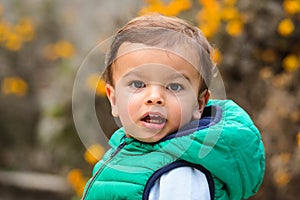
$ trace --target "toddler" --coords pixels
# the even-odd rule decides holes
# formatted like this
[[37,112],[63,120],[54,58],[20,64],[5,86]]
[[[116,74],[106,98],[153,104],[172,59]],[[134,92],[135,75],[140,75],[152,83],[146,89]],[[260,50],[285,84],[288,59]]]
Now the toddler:
[[263,179],[265,167],[265,157],[263,144],[259,132],[246,112],[231,100],[210,100],[209,83],[213,75],[212,71],[215,66],[210,57],[212,48],[199,29],[180,19],[156,14],[136,18],[127,23],[113,38],[109,52],[107,56],[106,67],[103,76],[106,82],[106,91],[111,107],[112,115],[120,120],[122,127],[113,134],[109,142],[111,147],[100,161],[94,167],[93,176],[87,183],[82,199],[86,200],[119,199],[149,199],[154,200],[185,199],[227,199],[234,200],[247,199],[258,191]]

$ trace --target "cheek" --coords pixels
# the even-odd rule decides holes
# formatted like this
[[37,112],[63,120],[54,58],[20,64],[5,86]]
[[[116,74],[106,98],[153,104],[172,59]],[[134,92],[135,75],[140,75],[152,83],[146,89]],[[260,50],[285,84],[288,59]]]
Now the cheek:
[[168,100],[167,99],[168,108],[167,106],[168,113],[168,117],[172,123],[176,124],[180,124],[182,120],[184,110],[184,106],[182,102],[181,102],[179,98],[173,98]]
[[122,89],[118,89],[117,91],[116,89],[116,105],[118,109],[120,119],[121,118],[123,118],[123,117],[128,111],[128,100],[129,98],[127,93],[123,90]]
[[138,109],[139,108],[141,107],[141,101],[138,95],[127,92],[124,90],[117,93],[119,94],[117,98],[118,100],[117,102],[120,118],[122,118],[125,120],[133,119],[136,114]]
[[174,103],[171,109],[172,114],[177,122],[184,123],[186,123],[190,121],[194,112],[197,108],[197,98],[196,100],[194,96],[189,96],[185,97],[178,97]]

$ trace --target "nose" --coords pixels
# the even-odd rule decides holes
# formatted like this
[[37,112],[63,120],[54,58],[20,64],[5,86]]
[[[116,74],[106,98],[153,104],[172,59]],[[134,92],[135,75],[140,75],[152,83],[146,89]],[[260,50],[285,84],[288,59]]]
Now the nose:
[[164,98],[164,94],[163,87],[159,85],[149,85],[146,98],[145,99],[145,104],[148,105],[164,105],[165,101]]

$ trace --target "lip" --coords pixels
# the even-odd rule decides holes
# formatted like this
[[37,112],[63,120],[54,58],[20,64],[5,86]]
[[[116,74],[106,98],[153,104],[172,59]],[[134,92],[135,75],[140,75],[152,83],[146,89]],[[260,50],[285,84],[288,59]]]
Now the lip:
[[156,116],[158,116],[165,119],[167,118],[164,116],[165,115],[160,112],[155,112],[149,111],[151,112],[147,112],[140,118],[142,119],[149,115]]

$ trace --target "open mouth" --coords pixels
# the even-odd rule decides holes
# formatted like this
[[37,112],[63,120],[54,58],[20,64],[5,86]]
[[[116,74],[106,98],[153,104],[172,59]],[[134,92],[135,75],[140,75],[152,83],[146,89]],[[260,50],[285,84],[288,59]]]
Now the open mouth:
[[151,114],[148,115],[143,118],[142,117],[142,121],[147,122],[145,123],[158,124],[162,124],[166,122],[166,119],[158,115],[149,115]]
[[143,121],[144,126],[148,127],[146,128],[157,129],[162,129],[164,126],[167,120],[165,120],[167,119],[158,114],[149,114],[151,113],[148,114],[141,119],[142,123]]

